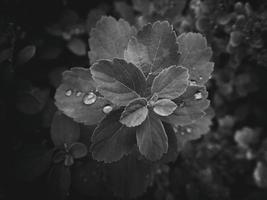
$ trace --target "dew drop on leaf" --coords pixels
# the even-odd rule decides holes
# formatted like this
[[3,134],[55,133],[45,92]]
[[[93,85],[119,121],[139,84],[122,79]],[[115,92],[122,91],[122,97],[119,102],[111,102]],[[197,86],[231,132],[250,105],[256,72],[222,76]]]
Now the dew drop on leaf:
[[193,80],[191,80],[190,82],[189,80],[189,85],[192,86],[196,86],[197,84],[197,82]]
[[65,95],[67,96],[71,96],[72,94],[72,90],[68,89],[70,90],[66,90]]
[[192,131],[192,129],[190,128],[186,128],[186,131],[189,133],[193,132]]
[[95,102],[97,98],[97,96],[92,92],[90,92],[90,93],[84,96],[83,101],[84,104],[89,105],[95,103]]
[[76,94],[77,97],[81,96],[82,92],[78,91]]
[[111,112],[113,109],[113,107],[109,105],[108,105],[103,108],[103,112],[107,114]]
[[194,93],[194,97],[197,101],[198,100],[202,99],[202,94],[203,93],[199,92],[195,94]]

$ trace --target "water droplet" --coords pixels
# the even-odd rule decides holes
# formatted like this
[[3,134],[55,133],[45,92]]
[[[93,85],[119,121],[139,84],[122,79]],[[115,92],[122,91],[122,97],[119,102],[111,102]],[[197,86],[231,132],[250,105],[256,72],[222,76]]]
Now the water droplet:
[[203,77],[201,76],[198,78],[201,80],[203,80]]
[[179,133],[182,135],[186,134],[182,131],[182,132]]
[[186,128],[186,131],[189,133],[193,132],[192,131],[192,129],[190,128]]
[[103,112],[106,114],[110,113],[113,109],[113,107],[109,105],[108,105],[103,108]]
[[194,97],[197,101],[198,100],[202,99],[202,94],[203,93],[199,92],[195,94],[194,93]]
[[83,101],[84,104],[89,105],[95,103],[95,102],[97,98],[97,97],[94,93],[90,92],[90,93],[84,96]]
[[72,91],[73,90],[70,89],[66,90],[65,95],[67,96],[71,96],[72,95]]
[[191,80],[190,82],[189,80],[189,85],[192,86],[196,86],[197,84],[197,82],[193,80]]
[[78,91],[76,94],[77,97],[81,96],[82,92]]

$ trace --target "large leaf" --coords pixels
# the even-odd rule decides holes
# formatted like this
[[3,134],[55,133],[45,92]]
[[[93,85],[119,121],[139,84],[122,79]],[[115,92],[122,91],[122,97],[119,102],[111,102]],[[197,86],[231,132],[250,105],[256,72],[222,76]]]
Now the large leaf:
[[63,113],[72,118],[76,121],[88,125],[92,125],[97,123],[103,119],[105,115],[103,111],[103,107],[110,103],[103,98],[95,95],[95,102],[89,104],[85,104],[84,101],[88,94],[92,92],[94,93],[96,89],[94,80],[92,79],[90,71],[88,69],[80,68],[72,68],[71,70],[63,73],[63,79],[62,83],[57,90],[55,95],[56,105]]
[[174,112],[174,111],[177,107],[177,105],[172,101],[168,99],[161,99],[157,101],[153,104],[153,111],[157,114],[161,116],[168,116]]
[[151,90],[152,94],[157,93],[158,97],[160,98],[173,99],[177,98],[182,94],[184,93],[186,89],[188,84],[188,80],[189,76],[188,71],[186,68],[178,66],[172,66],[168,68],[163,70],[158,74],[153,81],[152,87]]
[[55,146],[59,146],[65,144],[69,144],[69,145],[79,140],[80,134],[80,126],[70,118],[60,112],[56,112],[54,115],[51,127],[51,137],[53,142]]
[[160,22],[158,21],[154,23],[144,26],[141,31],[138,32],[137,36],[132,38],[129,42],[127,49],[125,51],[124,56],[126,60],[133,63],[145,72],[145,73],[150,72],[161,71],[161,69],[166,68],[170,66],[178,64],[178,46],[176,42],[176,36],[172,26],[166,21]]
[[190,79],[191,80],[196,82],[197,84],[202,85],[206,83],[209,80],[211,73],[213,70],[214,63],[213,62],[209,62],[211,58],[212,54],[212,52],[211,48],[207,46],[207,42],[206,40],[201,34],[197,33],[185,33],[180,35],[177,39],[177,41],[179,45],[179,51],[181,54],[178,64],[183,66],[189,69]]
[[106,167],[107,179],[108,188],[110,188],[115,195],[120,197],[124,199],[128,199],[137,197],[144,193],[151,181],[152,171],[152,164],[143,160],[138,160],[136,156],[131,154],[121,160]]
[[131,102],[129,104],[125,109],[122,114],[120,120],[120,122],[128,127],[134,127],[140,125],[146,118],[148,114],[147,101],[145,98],[140,98],[135,100],[134,100]]
[[207,100],[208,93],[205,88],[206,87],[194,86],[188,86],[188,87],[184,94],[182,95],[178,98],[174,100],[173,100],[177,105],[177,107],[175,111],[170,115],[166,117],[161,117],[162,120],[175,125],[186,125],[191,124],[205,115],[204,109],[205,110],[209,105],[209,100]]
[[125,106],[132,100],[142,96],[145,91],[146,87],[146,81],[143,73],[136,67],[132,64],[125,61],[121,59],[113,59],[112,61],[106,60],[101,60],[93,65],[91,68],[91,72],[93,77],[97,84],[97,88],[102,95],[113,103],[120,106]]
[[211,124],[212,124],[211,118],[212,118],[209,114],[206,115],[198,120],[192,124],[187,125],[182,127],[178,127],[176,130],[177,146],[179,152],[184,146],[187,142],[198,139],[203,135],[209,132]]
[[166,154],[168,147],[168,138],[162,123],[160,119],[157,118],[154,114],[150,112],[145,121],[138,127],[136,132],[137,144],[139,148],[140,153],[145,156],[148,160],[155,161],[160,159],[165,152]]
[[105,16],[100,19],[96,25],[96,27],[91,30],[90,34],[89,45],[91,49],[89,53],[90,63],[92,64],[98,60],[102,59],[124,58],[124,51],[127,47],[129,39],[136,34],[136,29],[128,24],[125,20],[121,19],[117,21],[114,18]]
[[91,148],[93,158],[99,161],[103,161],[107,163],[113,162],[121,159],[125,155],[129,153],[133,148],[136,142],[135,137],[135,128],[129,128],[119,122],[120,115],[120,111],[116,111],[111,113],[99,124],[95,130],[91,139],[92,143]]

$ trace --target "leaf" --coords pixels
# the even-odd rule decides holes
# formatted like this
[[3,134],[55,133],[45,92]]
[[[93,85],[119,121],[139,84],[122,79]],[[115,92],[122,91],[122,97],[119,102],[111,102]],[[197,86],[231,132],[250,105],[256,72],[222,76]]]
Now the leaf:
[[178,46],[176,42],[176,35],[174,31],[172,26],[166,21],[160,22],[158,21],[152,24],[148,24],[141,29],[137,34],[136,38],[133,37],[129,42],[128,46],[124,54],[125,59],[129,62],[131,62],[141,69],[147,69],[143,72],[158,72],[165,68],[169,67],[178,63]]
[[209,132],[210,128],[211,124],[212,126],[212,120],[211,122],[212,117],[208,114],[203,117],[199,119],[195,122],[191,124],[182,127],[178,127],[176,131],[176,134],[178,151],[182,150],[182,149],[185,145],[187,142],[198,139],[203,135]]
[[267,167],[265,163],[258,161],[255,169],[254,170],[253,176],[256,183],[258,187],[265,188],[267,188]]
[[11,48],[6,48],[2,50],[0,50],[0,64],[5,61],[10,59],[12,56],[13,52],[13,48],[9,47]]
[[259,136],[259,132],[248,127],[244,127],[241,129],[236,131],[234,136],[234,140],[235,140],[239,147],[246,149],[247,149],[252,145],[258,142]]
[[160,159],[164,153],[166,153],[168,149],[168,138],[165,131],[163,126],[161,120],[152,114],[154,113],[149,113],[149,114],[144,122],[138,127],[136,131],[137,145],[139,148],[140,153],[145,156],[148,160],[155,161]]
[[186,89],[188,84],[188,80],[189,76],[188,71],[186,68],[178,66],[172,66],[168,68],[163,70],[157,75],[153,81],[151,91],[152,94],[156,93],[157,94],[159,98],[172,99],[178,98],[180,95],[184,93]]
[[96,27],[91,30],[90,35],[89,43],[90,49],[89,55],[90,63],[92,64],[101,59],[124,58],[124,51],[128,44],[128,42],[131,37],[136,35],[136,29],[128,24],[129,23],[122,19],[117,21],[113,18],[104,16],[97,22]]
[[48,175],[48,179],[47,180],[49,188],[49,199],[56,200],[62,200],[66,199],[69,194],[69,190],[71,185],[71,173],[69,168],[64,166],[63,164],[58,164],[53,166]]
[[127,106],[121,115],[120,120],[120,122],[128,127],[132,127],[139,126],[146,118],[148,114],[147,101],[145,98],[141,98],[131,101]]
[[16,58],[16,64],[18,65],[22,65],[29,61],[29,60],[33,58],[36,52],[36,46],[33,45],[29,45],[25,47],[21,50],[19,52]]
[[146,81],[143,73],[136,67],[132,64],[125,61],[121,59],[113,59],[112,61],[106,60],[101,60],[93,65],[91,68],[91,72],[93,77],[97,84],[97,88],[102,95],[113,103],[120,106],[126,106],[130,101],[139,97],[143,95],[145,91],[146,87]]
[[173,100],[177,105],[178,106],[176,110],[170,115],[166,117],[162,117],[161,119],[166,122],[175,125],[182,125],[180,126],[187,125],[193,123],[197,120],[204,116],[205,114],[204,110],[209,106],[209,100],[207,100],[208,93],[205,88],[206,87],[194,86],[188,86],[188,87],[184,94],[183,94],[178,98],[174,100]]
[[131,154],[119,161],[106,166],[105,172],[107,173],[107,184],[109,189],[110,187],[115,196],[118,196],[124,199],[128,199],[137,197],[143,194],[150,183],[152,174],[152,164],[143,160],[138,160],[135,155]]
[[177,105],[172,101],[168,99],[161,99],[157,101],[153,104],[153,111],[157,114],[161,116],[168,116],[172,114],[177,107]]
[[59,112],[56,112],[53,118],[53,119],[51,127],[51,138],[55,146],[60,146],[64,144],[69,144],[69,145],[79,140],[80,134],[80,129],[79,125],[70,118],[63,114]]
[[129,128],[119,122],[120,115],[121,115],[120,111],[114,111],[107,116],[97,127],[94,132],[92,138],[91,137],[92,144],[90,148],[92,153],[93,158],[99,161],[103,161],[106,163],[114,162],[119,160],[125,155],[129,154],[132,150],[136,142],[135,137],[135,128]]
[[49,94],[49,89],[41,89],[31,86],[24,91],[19,91],[19,92],[17,96],[17,100],[16,105],[17,109],[23,113],[30,115],[33,115],[38,113],[42,111],[46,104],[48,100]]
[[73,158],[77,159],[82,158],[86,156],[88,152],[87,148],[83,143],[75,142],[76,143],[72,143],[69,148],[69,150],[70,154],[74,157]]
[[81,68],[72,68],[71,70],[63,73],[63,78],[62,83],[57,90],[55,95],[56,105],[64,114],[74,119],[74,121],[88,125],[92,125],[96,124],[104,118],[106,114],[103,111],[103,107],[110,103],[109,101],[101,97],[96,94],[96,99],[94,103],[90,104],[84,104],[84,97],[91,92],[95,92],[96,88],[96,84],[92,78],[89,69]]
[[78,38],[74,38],[68,42],[67,46],[70,51],[74,54],[78,56],[82,56],[86,55],[86,47],[87,49],[85,42],[82,40]]
[[166,154],[164,154],[160,161],[160,162],[167,163],[171,162],[175,162],[178,156],[178,150],[177,152],[178,146],[176,145],[178,145],[177,141],[176,134],[173,129],[173,128],[170,124],[164,123],[163,123],[165,131],[167,135],[168,139],[168,150]]
[[177,42],[179,45],[179,51],[181,54],[178,64],[189,69],[190,78],[189,79],[196,82],[198,85],[202,85],[206,83],[209,79],[213,70],[214,63],[213,62],[209,62],[211,58],[212,54],[212,52],[211,48],[207,46],[207,42],[206,40],[201,34],[197,33],[183,33],[177,38]]

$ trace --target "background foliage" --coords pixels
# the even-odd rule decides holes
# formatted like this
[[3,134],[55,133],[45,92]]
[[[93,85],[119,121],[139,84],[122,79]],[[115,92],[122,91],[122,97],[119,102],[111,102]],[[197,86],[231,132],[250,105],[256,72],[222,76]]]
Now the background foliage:
[[[240,199],[244,200],[255,199],[259,200],[267,198],[267,156],[266,121],[267,84],[266,79],[267,71],[267,5],[265,0],[258,0],[238,2],[234,0],[160,0],[106,1],[86,1],[56,0],[45,1],[1,0],[0,5],[0,78],[1,84],[0,102],[1,142],[0,199],[16,199],[20,198],[31,199],[104,199],[136,197],[140,199],[186,199],[190,200],[203,199]],[[73,67],[87,67],[89,62],[87,53],[89,49],[88,42],[89,32],[103,14],[124,19],[138,28],[149,22],[157,20],[167,20],[173,25],[177,35],[190,31],[202,33],[208,39],[208,44],[212,47],[215,66],[212,78],[208,83],[209,96],[213,110],[208,110],[209,118],[204,118],[195,125],[181,128],[181,132],[191,130],[195,133],[203,131],[208,133],[203,137],[193,134],[180,135],[180,143],[174,144],[181,148],[178,156],[175,152],[168,152],[168,157],[157,165],[137,159],[133,156],[124,157],[119,163],[105,164],[93,160],[88,152],[91,135],[95,127],[75,123],[58,111],[54,103],[55,90],[61,84],[62,72]],[[173,138],[171,126],[164,125],[169,138]],[[176,162],[168,162],[177,156]],[[199,139],[189,143],[185,142],[192,139]]]

